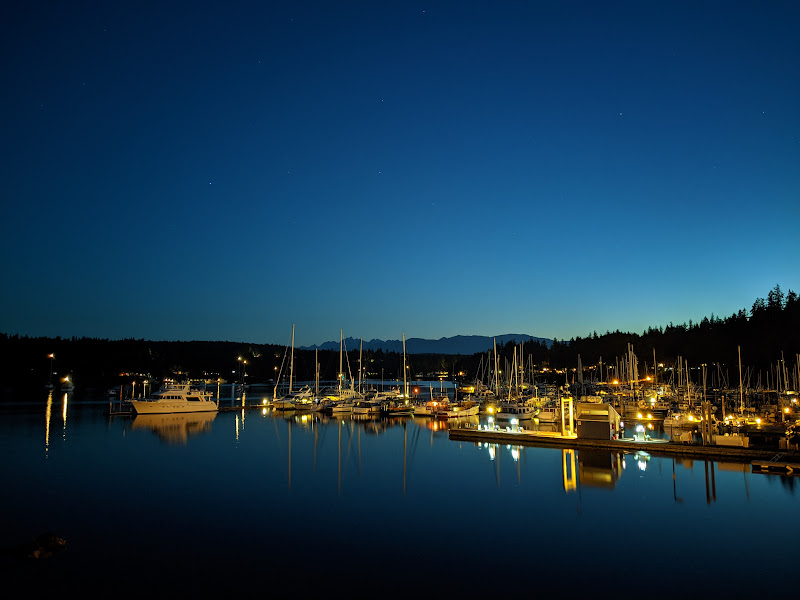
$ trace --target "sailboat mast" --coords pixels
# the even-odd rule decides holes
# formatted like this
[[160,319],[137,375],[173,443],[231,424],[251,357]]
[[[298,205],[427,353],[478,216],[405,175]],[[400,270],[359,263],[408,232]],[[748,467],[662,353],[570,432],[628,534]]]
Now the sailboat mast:
[[363,337],[360,341],[359,362],[359,390],[358,388],[359,393],[363,393],[362,388],[362,374],[363,368],[362,364],[363,344]]
[[494,353],[494,360],[495,390],[495,395],[499,395],[498,377],[497,370],[498,365],[497,364],[496,338],[493,339]]
[[409,396],[408,389],[407,377],[406,372],[407,369],[406,364],[406,351],[405,338],[405,334],[403,332],[403,362],[404,384],[404,394],[407,401]]
[[294,347],[295,327],[293,323],[292,328],[291,352],[290,365],[289,393],[292,394],[293,373],[293,351]]
[[744,405],[743,394],[742,379],[741,356],[741,347],[737,345],[738,351],[739,372],[740,402],[740,413],[744,413]]
[[343,368],[342,359],[343,335],[343,330],[340,328],[340,345],[339,366],[338,381],[339,379],[338,386],[339,396],[341,399],[342,389]]

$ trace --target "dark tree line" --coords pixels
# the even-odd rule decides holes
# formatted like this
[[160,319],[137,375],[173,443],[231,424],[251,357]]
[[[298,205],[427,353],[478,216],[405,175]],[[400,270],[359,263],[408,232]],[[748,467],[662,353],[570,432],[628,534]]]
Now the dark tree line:
[[[241,381],[266,383],[289,376],[289,348],[277,345],[210,341],[176,342],[135,339],[113,340],[90,338],[47,338],[0,334],[0,348],[3,358],[0,368],[5,387],[40,385],[48,380],[51,366],[48,354],[55,353],[52,365],[56,377],[71,372],[78,387],[111,386],[145,377],[161,379],[165,377]],[[757,298],[749,311],[743,309],[725,318],[712,315],[698,322],[649,328],[641,334],[617,331],[572,338],[568,341],[554,340],[550,348],[543,342],[526,342],[522,347],[525,364],[532,363],[539,368],[575,368],[580,355],[581,365],[612,364],[626,353],[631,343],[640,362],[652,365],[653,348],[658,362],[673,365],[679,356],[693,366],[702,363],[736,365],[740,346],[744,364],[759,369],[768,368],[783,357],[791,367],[800,351],[800,304],[796,293],[790,290],[786,295],[777,284],[765,298]],[[463,374],[458,379],[463,382],[472,382],[494,362],[494,350],[472,355],[411,354],[406,357],[409,377]],[[361,364],[361,378],[389,382],[403,379],[403,353],[350,349],[342,361],[344,375],[358,382]],[[339,368],[339,351],[294,350],[294,354],[294,376],[296,380],[315,381],[318,366],[320,381],[335,381]],[[520,348],[516,342],[510,341],[497,349],[499,367],[506,371]]]
[[768,368],[780,360],[785,360],[791,368],[800,352],[800,305],[797,294],[791,290],[785,294],[777,284],[769,293],[766,300],[757,297],[749,311],[742,309],[727,317],[711,316],[705,317],[699,322],[690,322],[677,325],[671,323],[665,327],[650,327],[641,334],[616,332],[574,338],[567,342],[554,342],[549,359],[559,365],[576,366],[578,354],[583,365],[596,364],[601,358],[607,365],[626,354],[628,343],[632,344],[640,362],[648,361],[651,366],[654,348],[656,361],[673,366],[679,356],[693,366],[716,363],[737,366],[740,347],[743,364],[759,370]]

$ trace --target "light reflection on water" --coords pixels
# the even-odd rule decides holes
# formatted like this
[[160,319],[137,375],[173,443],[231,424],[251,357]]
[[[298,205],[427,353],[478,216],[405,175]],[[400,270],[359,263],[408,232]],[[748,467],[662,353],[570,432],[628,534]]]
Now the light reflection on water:
[[[684,592],[759,591],[760,582],[747,577],[742,565],[763,560],[759,551],[768,548],[772,568],[790,572],[798,556],[798,478],[752,474],[748,465],[668,458],[640,452],[626,454],[449,441],[448,430],[455,423],[424,418],[373,419],[239,409],[215,414],[107,417],[104,406],[62,401],[61,438],[51,438],[52,400],[0,414],[0,449],[4,458],[4,479],[14,484],[0,498],[4,549],[49,530],[68,540],[67,550],[44,563],[21,562],[12,576],[33,577],[42,572],[64,582],[115,582],[136,565],[148,564],[147,579],[128,575],[124,585],[206,591],[235,584],[238,590],[329,590],[336,585],[383,590],[397,588],[400,573],[413,591],[495,593],[499,587],[523,585],[573,595],[604,580],[599,596],[618,597],[620,585],[653,596],[673,596],[676,590],[657,583],[671,572],[680,570]],[[770,582],[772,591],[791,590],[789,581]],[[183,575],[206,564],[198,581]]]

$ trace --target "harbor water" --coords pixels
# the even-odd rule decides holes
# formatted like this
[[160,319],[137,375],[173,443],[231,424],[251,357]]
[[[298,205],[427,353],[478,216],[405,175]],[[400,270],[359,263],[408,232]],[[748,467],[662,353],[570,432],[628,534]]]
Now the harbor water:
[[[2,578],[16,589],[33,592],[75,590],[84,593],[275,593],[416,596],[490,597],[494,595],[556,593],[561,597],[698,597],[703,593],[735,598],[764,593],[793,597],[800,553],[800,477],[752,473],[749,464],[665,458],[645,453],[619,453],[452,442],[447,431],[459,423],[418,417],[390,418],[287,413],[247,406],[204,415],[109,415],[109,403],[85,397],[47,394],[0,405],[0,445],[4,493],[0,495]],[[46,533],[66,543],[37,559],[28,556]]]

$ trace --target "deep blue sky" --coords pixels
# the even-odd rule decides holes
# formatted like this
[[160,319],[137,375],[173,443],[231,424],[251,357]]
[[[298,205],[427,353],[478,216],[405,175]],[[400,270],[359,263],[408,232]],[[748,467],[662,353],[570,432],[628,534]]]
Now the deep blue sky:
[[388,339],[517,333],[562,339],[609,330],[633,331],[746,309],[776,285],[800,292],[800,2],[635,2],[167,2],[5,3],[0,11],[0,110],[3,284],[0,290],[0,331],[13,334],[285,343],[295,322],[297,344],[313,344],[345,336]]

